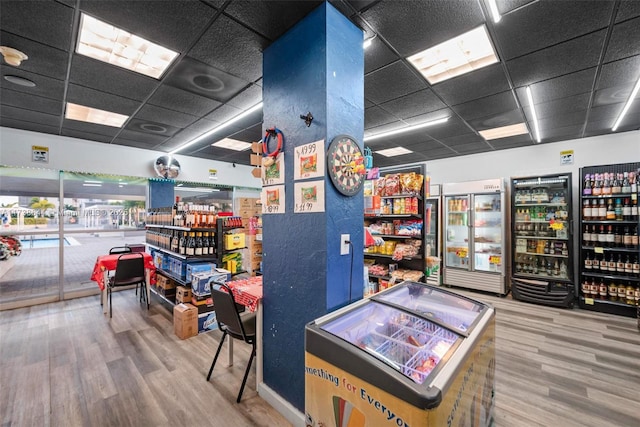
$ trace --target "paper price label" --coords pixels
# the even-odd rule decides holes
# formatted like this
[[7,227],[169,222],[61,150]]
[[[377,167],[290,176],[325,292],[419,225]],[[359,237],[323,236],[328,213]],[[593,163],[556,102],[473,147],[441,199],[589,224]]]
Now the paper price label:
[[492,264],[500,264],[501,262],[501,256],[490,256],[489,259],[489,263]]
[[585,298],[585,304],[588,305],[594,305],[594,299],[592,298]]
[[466,258],[468,255],[468,251],[464,249],[462,250],[458,250],[456,251],[456,255],[460,258]]
[[604,252],[604,251],[603,247],[594,247],[594,252],[598,254],[603,254]]

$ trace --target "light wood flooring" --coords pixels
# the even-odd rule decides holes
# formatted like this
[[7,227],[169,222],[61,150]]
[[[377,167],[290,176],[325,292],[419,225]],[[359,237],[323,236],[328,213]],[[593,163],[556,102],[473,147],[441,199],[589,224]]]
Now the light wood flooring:
[[[235,403],[250,348],[241,342],[235,342],[235,362],[232,368],[226,368],[226,351],[222,355],[211,381],[207,383],[205,377],[221,334],[217,330],[182,341],[173,334],[171,314],[154,299],[149,312],[141,308],[132,290],[115,294],[113,319],[103,315],[97,296],[39,306],[0,312],[0,426],[259,426],[282,427],[291,425],[256,394],[254,365],[241,404]],[[634,319],[578,310],[562,310],[467,292],[464,293],[492,304],[497,308],[496,425],[500,427],[538,426],[612,426],[640,427],[640,335]]]

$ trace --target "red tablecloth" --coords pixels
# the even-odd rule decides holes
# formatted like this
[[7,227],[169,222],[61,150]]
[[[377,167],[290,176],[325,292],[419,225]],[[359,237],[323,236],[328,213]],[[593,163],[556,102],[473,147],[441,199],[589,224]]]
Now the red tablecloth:
[[242,279],[225,283],[229,286],[233,293],[236,303],[244,305],[252,312],[256,310],[263,295],[262,276],[252,277],[248,279]]
[[[104,271],[112,271],[116,269],[118,258],[121,254],[114,254],[110,255],[104,255],[98,256],[91,275],[91,279],[97,283],[101,290],[105,290],[104,275]],[[152,256],[146,252],[142,252],[144,259],[145,269],[149,270],[152,283],[149,283],[150,286],[155,280],[155,268]]]

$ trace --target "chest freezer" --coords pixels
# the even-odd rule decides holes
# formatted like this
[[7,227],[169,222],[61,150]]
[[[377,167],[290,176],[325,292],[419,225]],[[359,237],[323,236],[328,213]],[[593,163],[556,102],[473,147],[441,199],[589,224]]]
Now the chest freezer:
[[448,426],[489,426],[493,418],[495,357],[495,311],[489,305],[425,283],[403,282],[387,290],[310,322],[305,329],[305,401],[306,423],[308,427]]

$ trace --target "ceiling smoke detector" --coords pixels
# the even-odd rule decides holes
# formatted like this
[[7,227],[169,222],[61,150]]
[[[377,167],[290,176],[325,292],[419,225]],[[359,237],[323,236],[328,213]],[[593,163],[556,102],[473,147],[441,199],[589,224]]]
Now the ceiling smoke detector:
[[4,46],[0,46],[0,53],[2,53],[5,62],[10,65],[15,66],[20,66],[21,62],[28,59],[28,56],[22,52],[16,49],[10,47]]

